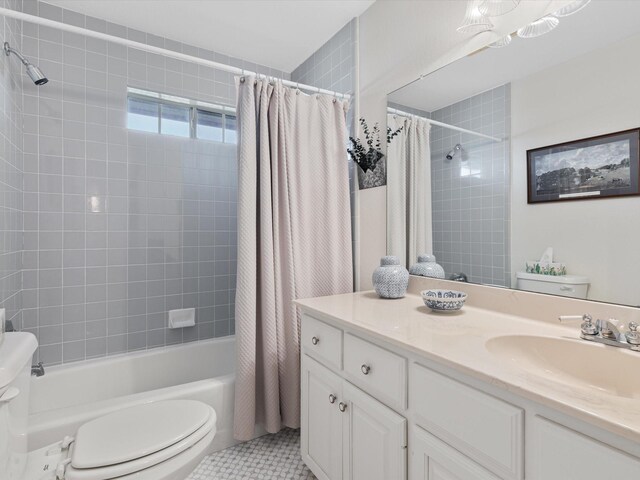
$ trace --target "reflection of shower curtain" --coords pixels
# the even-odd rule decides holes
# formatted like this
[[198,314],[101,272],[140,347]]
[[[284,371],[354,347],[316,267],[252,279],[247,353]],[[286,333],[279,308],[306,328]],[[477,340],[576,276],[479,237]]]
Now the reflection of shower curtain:
[[291,301],[300,298],[352,292],[352,251],[348,163],[345,150],[346,140],[345,110],[348,104],[323,95],[304,95],[279,83],[271,85],[266,81],[247,77],[238,86],[238,260],[236,306],[236,369],[234,435],[239,441],[253,438],[255,423],[262,424],[268,432],[277,432],[283,426],[298,427],[300,420],[300,350],[298,313]]
[[393,131],[403,126],[401,133],[392,140],[387,149],[387,252],[391,255],[397,255],[408,266],[415,262],[418,254],[425,253],[432,253],[431,174],[430,144],[429,139],[431,125],[423,119],[406,117],[395,115],[387,115],[388,125]]

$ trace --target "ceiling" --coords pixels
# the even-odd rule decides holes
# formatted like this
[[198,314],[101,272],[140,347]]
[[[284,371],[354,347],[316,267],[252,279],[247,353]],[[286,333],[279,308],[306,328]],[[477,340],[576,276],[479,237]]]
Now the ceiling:
[[547,34],[533,39],[523,39],[515,37],[509,46],[497,49],[487,48],[456,61],[390,94],[389,101],[428,112],[434,111],[480,93],[562,63],[582,54],[640,33],[640,0],[593,0],[587,7],[574,15],[560,19],[559,27]]
[[364,12],[376,0],[155,0],[46,0],[46,2],[81,13],[156,35],[264,65],[290,73],[343,27],[348,21]]

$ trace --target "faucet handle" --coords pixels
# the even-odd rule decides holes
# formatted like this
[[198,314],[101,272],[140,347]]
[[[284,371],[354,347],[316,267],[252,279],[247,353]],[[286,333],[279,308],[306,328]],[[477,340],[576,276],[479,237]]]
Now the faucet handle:
[[598,326],[593,324],[593,319],[591,315],[585,314],[583,317],[583,322],[581,325],[581,333],[584,335],[597,335],[599,331]]
[[624,334],[628,344],[633,345],[640,345],[640,335],[637,331],[639,324],[631,320],[628,325],[629,331]]

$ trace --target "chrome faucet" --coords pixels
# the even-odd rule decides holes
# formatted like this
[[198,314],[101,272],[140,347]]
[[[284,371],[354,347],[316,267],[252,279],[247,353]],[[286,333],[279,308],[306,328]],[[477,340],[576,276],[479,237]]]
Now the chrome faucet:
[[582,319],[580,339],[601,343],[615,347],[626,348],[635,351],[640,352],[640,334],[638,331],[638,323],[631,321],[628,325],[628,330],[624,333],[620,331],[617,320],[613,319],[606,320],[598,319],[594,324],[592,316],[588,314],[580,316],[560,316],[558,321],[562,322]]
[[38,377],[42,376],[45,374],[45,370],[42,362],[38,362],[40,363],[31,366],[31,375]]

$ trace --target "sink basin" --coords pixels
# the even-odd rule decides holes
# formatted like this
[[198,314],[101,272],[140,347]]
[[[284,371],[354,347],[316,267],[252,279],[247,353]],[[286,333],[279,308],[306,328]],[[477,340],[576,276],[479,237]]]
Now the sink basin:
[[594,388],[613,395],[635,399],[640,399],[640,353],[589,342],[585,340],[525,335],[510,335],[491,338],[486,343],[486,348],[494,355],[521,369],[567,385],[571,385]]

